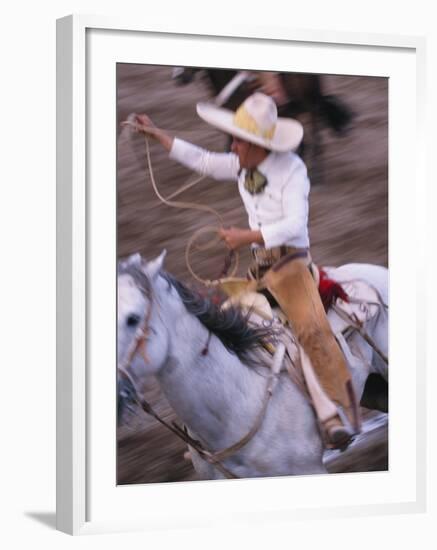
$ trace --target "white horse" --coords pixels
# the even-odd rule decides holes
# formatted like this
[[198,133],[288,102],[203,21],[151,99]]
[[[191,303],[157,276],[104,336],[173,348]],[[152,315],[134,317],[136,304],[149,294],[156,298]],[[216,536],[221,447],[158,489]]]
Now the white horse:
[[[254,329],[249,327],[244,316],[232,309],[224,312],[193,292],[162,270],[165,253],[152,261],[146,262],[137,254],[120,263],[118,277],[118,356],[119,364],[125,360],[139,326],[147,324],[147,337],[144,355],[137,353],[129,368],[130,373],[136,380],[147,375],[155,375],[163,392],[177,415],[189,430],[190,435],[201,442],[207,449],[216,452],[235,444],[251,429],[259,412],[265,392],[267,369],[257,365],[253,352],[262,342],[266,335],[266,329]],[[261,425],[254,437],[240,450],[223,461],[225,467],[239,477],[252,477],[327,473],[322,460],[324,448],[313,410],[301,391],[291,380],[287,372],[281,372]],[[352,376],[357,396],[361,396],[369,372],[383,372],[373,350],[357,333],[348,342],[355,350],[350,355]],[[368,281],[377,289],[383,301],[387,302],[387,269],[375,266],[353,264],[329,271],[329,275],[341,280],[360,279]],[[385,353],[387,349],[387,315],[376,315],[366,330]],[[199,476],[204,479],[222,478],[223,474],[202,459],[191,449],[193,464]]]

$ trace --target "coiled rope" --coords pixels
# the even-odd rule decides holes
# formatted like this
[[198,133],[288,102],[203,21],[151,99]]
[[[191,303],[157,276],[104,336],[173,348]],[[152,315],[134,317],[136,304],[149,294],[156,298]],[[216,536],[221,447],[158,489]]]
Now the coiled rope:
[[[237,251],[229,251],[225,261],[223,270],[217,279],[205,279],[196,273],[191,265],[190,256],[193,250],[203,251],[208,250],[216,246],[220,241],[218,234],[219,229],[224,225],[223,219],[219,212],[210,206],[184,201],[175,201],[174,198],[203,180],[207,176],[200,176],[193,181],[186,184],[167,197],[164,197],[159,190],[156,181],[153,168],[148,137],[145,134],[145,144],[148,169],[152,186],[156,195],[161,202],[169,207],[195,210],[209,213],[216,217],[219,223],[218,226],[210,225],[206,225],[195,231],[188,241],[185,250],[185,261],[187,269],[193,278],[199,282],[207,286],[211,286],[220,278],[225,276],[232,277],[236,275],[239,265],[239,255]],[[195,242],[202,236],[208,233],[216,235],[207,242],[201,245]],[[124,124],[134,128],[138,127],[130,116]],[[233,262],[233,266],[229,274],[228,272]]]

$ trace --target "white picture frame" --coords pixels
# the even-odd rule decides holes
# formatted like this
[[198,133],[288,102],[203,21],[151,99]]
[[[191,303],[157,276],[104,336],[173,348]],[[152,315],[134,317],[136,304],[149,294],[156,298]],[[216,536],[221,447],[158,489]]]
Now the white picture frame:
[[[425,403],[424,311],[420,305],[424,303],[424,292],[417,283],[414,301],[406,305],[417,312],[416,332],[413,344],[404,357],[413,357],[416,367],[414,382],[416,407],[412,420],[414,444],[407,467],[410,483],[403,495],[397,495],[393,483],[387,485],[387,498],[330,504],[321,497],[318,507],[282,500],[272,507],[270,499],[277,489],[276,480],[252,480],[240,485],[221,483],[214,484],[214,499],[221,503],[238,498],[244,490],[251,507],[239,516],[231,507],[215,515],[202,516],[200,510],[164,511],[159,498],[185,499],[188,491],[195,493],[197,501],[208,496],[212,484],[198,482],[194,488],[182,483],[177,488],[158,485],[141,489],[153,494],[155,509],[117,516],[116,508],[103,510],[94,518],[90,511],[90,503],[126,497],[128,489],[119,488],[119,497],[113,497],[106,478],[102,477],[94,488],[95,468],[92,442],[97,433],[108,442],[112,432],[102,426],[115,425],[114,397],[110,383],[101,390],[110,397],[103,399],[101,409],[106,411],[104,420],[90,412],[95,402],[91,370],[95,364],[95,341],[101,342],[101,336],[91,327],[90,315],[95,276],[90,271],[90,250],[96,251],[103,236],[93,228],[96,200],[101,199],[99,211],[108,239],[114,246],[101,261],[104,270],[114,260],[115,232],[113,188],[92,187],[89,181],[96,181],[93,171],[99,162],[91,162],[89,118],[93,104],[89,86],[96,63],[88,57],[104,45],[92,37],[105,35],[105,56],[109,68],[114,61],[107,44],[114,44],[118,36],[129,37],[130,43],[120,56],[138,63],[142,55],[132,53],[135,42],[147,36],[160,43],[181,39],[239,45],[243,48],[256,43],[260,49],[301,45],[362,52],[363,56],[393,54],[393,62],[414,68],[414,79],[405,90],[407,118],[415,136],[415,164],[406,174],[400,174],[395,156],[405,151],[394,134],[390,134],[390,177],[414,177],[416,196],[416,230],[402,241],[415,249],[415,263],[404,276],[417,278],[425,272],[424,248],[417,238],[423,220],[417,215],[425,194],[424,159],[421,153],[424,136],[423,124],[424,116],[422,97],[425,77],[425,39],[418,37],[322,32],[235,26],[225,29],[195,23],[183,29],[171,24],[144,24],[138,21],[74,15],[57,21],[57,366],[57,529],[72,534],[134,529],[149,529],[161,526],[208,526],[213,522],[254,521],[261,517],[265,519],[304,518],[424,511],[426,496],[425,439],[426,414]],[[180,53],[163,48],[158,63],[180,65]],[[329,481],[326,477],[311,480],[331,491],[334,482],[341,492],[353,479]],[[398,224],[403,197],[395,197],[396,202],[389,206],[393,222]],[[396,268],[400,244],[391,231],[390,238],[394,238],[390,260]],[[293,482],[297,491],[308,492],[307,479],[299,478]],[[391,454],[401,429],[395,423],[391,428]],[[110,137],[102,142],[102,153],[105,157],[114,147]],[[264,503],[254,501],[255,487],[266,495]],[[101,350],[101,362],[115,353],[115,342],[112,350]],[[368,74],[387,74],[383,68],[374,68],[374,58]],[[100,172],[103,178],[113,179],[115,160],[110,172]],[[110,104],[101,99],[102,108],[110,112]],[[397,120],[390,119],[390,130],[396,129]],[[102,291],[114,288],[112,278]],[[391,393],[391,404],[396,411],[396,400]],[[93,136],[100,130],[93,124]],[[115,461],[108,458],[109,470]],[[106,470],[99,456],[101,471]],[[111,331],[115,335],[115,320]]]

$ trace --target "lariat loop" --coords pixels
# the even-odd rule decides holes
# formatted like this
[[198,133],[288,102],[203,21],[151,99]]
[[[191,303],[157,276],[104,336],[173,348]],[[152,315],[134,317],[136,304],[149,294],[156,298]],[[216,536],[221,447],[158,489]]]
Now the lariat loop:
[[[161,194],[156,181],[152,164],[148,135],[145,135],[145,145],[148,170],[153,189],[159,200],[164,204],[170,207],[185,209],[191,209],[209,213],[213,215],[218,221],[218,226],[207,225],[201,228],[193,233],[188,242],[185,249],[185,260],[186,266],[191,276],[199,282],[205,285],[210,285],[219,279],[204,279],[195,272],[191,264],[190,255],[194,250],[201,251],[208,250],[215,247],[221,240],[217,233],[224,224],[223,218],[219,212],[210,206],[186,201],[175,201],[173,199],[194,186],[207,177],[201,176],[190,182],[183,185],[177,190],[166,197]],[[234,265],[229,276],[231,277],[235,275],[239,266],[239,254],[236,250],[228,253],[224,261],[224,265],[221,274],[228,272],[234,260]],[[214,235],[208,242],[201,244],[197,242],[200,236],[206,233],[211,233]],[[137,129],[131,114],[123,125]]]
[[[164,197],[159,191],[154,174],[152,163],[148,138],[145,135],[146,154],[151,183],[156,195],[160,201],[168,206],[176,208],[191,209],[210,213],[218,219],[219,226],[208,225],[201,228],[193,233],[188,242],[185,249],[185,260],[186,266],[189,272],[194,279],[203,284],[208,285],[215,281],[214,280],[204,279],[195,272],[191,264],[190,255],[194,249],[200,251],[204,251],[215,247],[220,241],[218,234],[219,229],[224,225],[223,219],[219,212],[210,206],[184,201],[175,201],[171,199],[203,180],[205,176],[198,177],[195,181],[185,185],[168,197]],[[229,271],[233,259],[234,265],[230,274],[231,277],[235,275],[239,266],[239,255],[237,251],[231,251],[225,259],[225,265],[219,278]],[[214,234],[214,237],[208,242],[201,245],[196,242],[200,236],[208,232]]]

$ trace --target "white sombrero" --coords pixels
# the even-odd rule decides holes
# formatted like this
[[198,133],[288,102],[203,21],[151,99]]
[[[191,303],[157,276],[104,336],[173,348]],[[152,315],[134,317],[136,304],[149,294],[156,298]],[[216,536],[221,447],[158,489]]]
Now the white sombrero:
[[201,102],[197,104],[197,114],[208,123],[231,135],[274,151],[283,152],[297,149],[303,137],[303,127],[298,121],[288,118],[278,118],[276,104],[272,98],[262,93],[256,92],[245,100],[236,112],[218,107],[211,103]]

